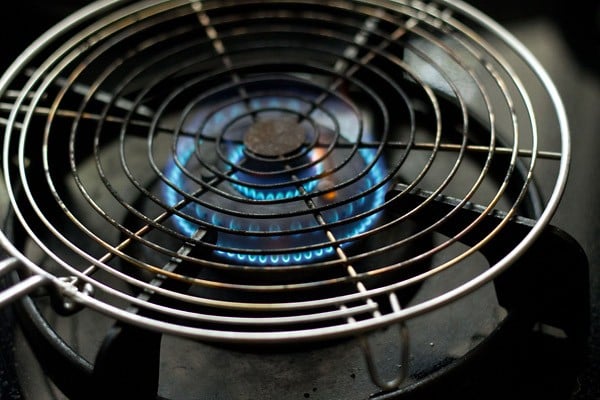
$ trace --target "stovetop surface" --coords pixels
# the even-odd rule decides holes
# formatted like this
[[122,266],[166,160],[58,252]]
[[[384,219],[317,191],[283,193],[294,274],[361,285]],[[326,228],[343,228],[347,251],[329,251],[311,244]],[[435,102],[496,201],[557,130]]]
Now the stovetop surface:
[[[581,15],[578,24],[573,24],[560,14],[546,11],[554,7],[545,2],[529,2],[526,8],[514,1],[502,2],[470,1],[474,5],[498,20],[529,48],[546,69],[558,88],[566,107],[572,134],[572,167],[564,198],[552,223],[572,235],[581,245],[587,254],[590,264],[591,319],[592,323],[588,365],[579,380],[580,389],[573,395],[572,400],[588,400],[600,398],[600,333],[600,210],[597,200],[600,196],[600,158],[596,153],[600,146],[600,137],[597,133],[600,126],[600,68],[593,56],[597,51],[592,47],[586,49],[586,42],[593,43],[594,28],[584,26],[586,17],[592,23],[597,19],[600,8],[594,9],[593,2],[589,2],[589,15]],[[4,40],[0,57],[0,67],[3,71],[23,49],[50,26],[87,2],[72,0],[55,1],[50,3],[36,0],[16,2],[12,6],[15,13],[4,9],[0,18],[0,31]],[[11,363],[9,355],[0,353],[0,399],[20,399],[19,390],[14,386],[13,378],[2,369],[3,363]],[[7,336],[2,331],[7,329],[0,318],[0,340],[5,340]]]

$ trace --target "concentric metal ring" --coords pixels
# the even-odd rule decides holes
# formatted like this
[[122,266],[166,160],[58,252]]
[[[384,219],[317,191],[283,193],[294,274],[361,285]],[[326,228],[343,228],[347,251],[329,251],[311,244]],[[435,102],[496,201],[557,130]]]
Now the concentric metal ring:
[[[49,279],[75,301],[126,321],[151,328],[207,340],[265,342],[325,339],[374,329],[438,308],[492,280],[520,256],[548,223],[564,188],[569,154],[568,130],[562,104],[543,69],[515,39],[489,19],[461,2],[346,1],[329,3],[302,1],[147,1],[126,5],[100,1],[61,23],[33,44],[0,79],[5,128],[2,157],[4,181],[16,222],[15,232],[26,233],[23,242],[2,236],[3,246],[30,270]],[[421,300],[408,299],[398,308],[395,296],[461,267],[521,213],[538,220],[520,244],[453,287],[434,292]],[[288,146],[245,146],[248,130],[276,128],[295,141]],[[456,234],[422,248],[422,243],[474,202],[479,213],[455,227]],[[58,278],[71,275],[95,288],[97,299],[80,292]],[[422,216],[446,198],[452,198],[450,210],[433,223]],[[481,239],[467,249],[456,250],[459,242],[474,231]],[[540,104],[552,102],[557,115],[536,118]],[[541,191],[549,199],[542,204],[536,183],[539,163],[545,164]],[[490,228],[480,222],[499,209],[497,224]],[[38,247],[45,256],[40,264],[26,248]]]

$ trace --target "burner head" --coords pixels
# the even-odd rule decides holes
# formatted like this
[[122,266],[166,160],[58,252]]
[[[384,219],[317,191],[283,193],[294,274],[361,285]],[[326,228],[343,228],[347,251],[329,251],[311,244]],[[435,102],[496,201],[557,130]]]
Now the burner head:
[[269,157],[278,157],[287,155],[300,149],[304,143],[305,139],[305,133],[303,128],[298,122],[291,119],[279,119],[259,120],[252,125],[244,137],[244,144],[247,149],[258,156]]
[[[190,116],[191,125],[184,127],[186,131],[204,130],[199,140],[187,137],[177,138],[176,151],[164,169],[165,181],[160,183],[162,195],[168,205],[173,206],[183,201],[189,202],[173,220],[175,229],[191,238],[200,228],[218,233],[213,253],[238,264],[259,265],[299,265],[325,259],[335,254],[336,241],[341,240],[340,247],[347,248],[353,244],[350,239],[374,227],[382,214],[376,210],[383,204],[389,184],[386,177],[388,168],[382,152],[372,148],[357,146],[353,141],[362,134],[356,127],[356,115],[339,99],[330,99],[322,106],[335,112],[337,132],[331,130],[332,123],[322,114],[294,118],[289,115],[305,115],[311,106],[298,100],[302,96],[317,96],[299,88],[288,96],[275,95],[279,89],[272,83],[273,95],[263,98],[251,98],[249,102],[226,102],[226,106],[211,115],[211,104],[197,108]],[[201,173],[207,169],[213,172],[214,181],[206,181]],[[369,128],[362,136],[369,140],[373,128]],[[238,122],[228,126],[232,116]]]

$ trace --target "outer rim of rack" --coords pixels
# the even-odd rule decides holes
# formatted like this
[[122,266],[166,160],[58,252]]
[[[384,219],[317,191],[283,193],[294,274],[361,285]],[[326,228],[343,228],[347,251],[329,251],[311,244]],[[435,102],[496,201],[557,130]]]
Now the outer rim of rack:
[[[85,306],[126,322],[161,332],[209,341],[244,343],[281,343],[302,340],[302,341],[321,340],[361,333],[403,321],[439,308],[460,298],[474,291],[498,276],[526,251],[531,244],[537,239],[548,224],[557,208],[565,187],[570,159],[570,143],[568,123],[565,110],[557,90],[547,73],[533,55],[509,32],[487,16],[471,6],[459,0],[440,0],[440,3],[476,22],[500,39],[526,63],[545,87],[553,104],[561,133],[561,158],[555,186],[544,210],[531,230],[520,243],[498,262],[487,270],[469,281],[437,297],[407,308],[381,316],[335,326],[312,329],[270,332],[242,332],[196,328],[156,320],[128,312],[77,291],[73,291],[71,287],[39,267],[18,250],[4,232],[0,232],[0,243],[8,253],[29,270],[62,289],[77,302]],[[117,7],[121,1],[115,0],[100,0],[85,7],[59,23],[49,30],[24,51],[8,69],[0,79],[0,94],[5,91],[24,66],[40,52],[44,45],[83,20],[103,13]],[[156,0],[142,3],[147,5],[164,3]]]

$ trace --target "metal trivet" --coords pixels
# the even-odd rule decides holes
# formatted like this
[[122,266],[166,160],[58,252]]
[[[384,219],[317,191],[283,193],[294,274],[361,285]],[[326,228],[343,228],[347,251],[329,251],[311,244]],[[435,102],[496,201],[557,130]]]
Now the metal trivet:
[[[144,1],[135,4],[100,0],[49,30],[20,56],[0,80],[4,131],[2,161],[5,189],[10,199],[10,223],[0,238],[9,255],[0,266],[1,274],[18,269],[21,277],[0,294],[0,305],[43,287],[51,291],[56,311],[68,315],[83,307],[94,309],[134,327],[211,342],[265,346],[299,342],[320,342],[365,334],[396,324],[402,366],[392,380],[381,378],[366,335],[361,340],[373,380],[384,390],[401,385],[409,365],[409,319],[443,307],[494,280],[522,258],[531,261],[532,245],[563,237],[547,227],[564,189],[569,160],[569,134],[563,106],[553,85],[533,56],[505,30],[465,3],[406,1]],[[481,253],[488,261],[471,275],[424,298],[414,298],[412,290],[457,270]],[[546,261],[553,265],[573,250],[548,249]],[[537,110],[550,102],[556,114],[539,116]],[[425,239],[435,232],[444,238],[431,244]],[[539,164],[544,166],[543,176],[536,175]],[[119,339],[106,346],[124,346]]]

